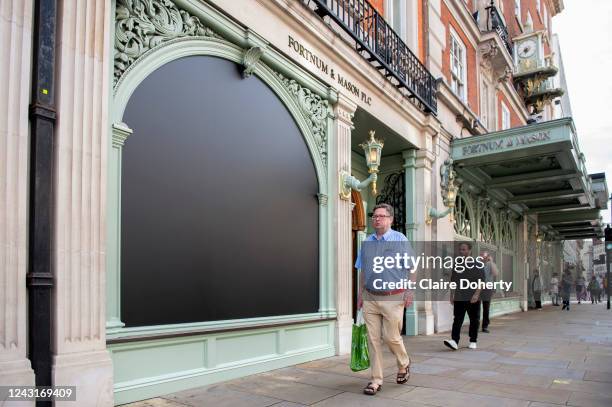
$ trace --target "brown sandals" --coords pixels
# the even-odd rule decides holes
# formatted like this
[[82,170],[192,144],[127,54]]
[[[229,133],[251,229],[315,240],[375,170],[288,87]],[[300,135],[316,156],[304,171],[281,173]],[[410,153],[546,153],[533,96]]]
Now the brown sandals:
[[[369,382],[363,390],[364,394],[369,395],[374,395],[382,389],[382,385],[377,385],[373,382]],[[408,380],[410,376],[410,362],[406,367],[406,372],[402,373],[398,372],[397,374],[396,383],[399,384],[405,384]]]
[[377,385],[377,387],[373,387],[376,385],[374,383],[370,382],[363,390],[364,394],[369,395],[375,395],[377,392],[381,390],[382,386],[383,385]]
[[404,373],[397,373],[396,383],[399,384],[405,384],[408,380],[410,376],[410,365],[409,363],[406,367],[406,372]]

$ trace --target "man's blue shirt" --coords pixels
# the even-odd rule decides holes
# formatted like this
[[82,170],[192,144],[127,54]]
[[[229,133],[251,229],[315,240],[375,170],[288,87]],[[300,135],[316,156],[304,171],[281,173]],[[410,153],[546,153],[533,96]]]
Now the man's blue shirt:
[[[400,232],[390,229],[386,233],[382,235],[380,239],[378,239],[376,233],[370,235],[363,241],[389,241],[387,242],[396,241],[408,241],[406,236]],[[360,269],[361,267],[361,250],[360,250],[357,257],[355,264],[355,268]]]

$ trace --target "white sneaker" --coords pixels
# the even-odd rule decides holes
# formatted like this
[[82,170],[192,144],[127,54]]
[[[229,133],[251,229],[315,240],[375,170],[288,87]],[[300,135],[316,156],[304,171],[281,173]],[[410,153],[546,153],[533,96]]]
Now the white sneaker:
[[451,340],[444,340],[444,344],[448,347],[453,350],[457,350],[458,349],[458,345],[454,340],[450,339]]
[[469,349],[477,349],[477,343],[475,342],[470,342],[469,347]]

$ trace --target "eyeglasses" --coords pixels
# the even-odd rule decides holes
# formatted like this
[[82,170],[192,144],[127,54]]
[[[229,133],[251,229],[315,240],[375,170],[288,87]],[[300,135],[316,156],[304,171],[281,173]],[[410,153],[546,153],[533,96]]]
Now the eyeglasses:
[[385,218],[389,218],[392,216],[388,215],[374,215],[370,218],[373,220]]

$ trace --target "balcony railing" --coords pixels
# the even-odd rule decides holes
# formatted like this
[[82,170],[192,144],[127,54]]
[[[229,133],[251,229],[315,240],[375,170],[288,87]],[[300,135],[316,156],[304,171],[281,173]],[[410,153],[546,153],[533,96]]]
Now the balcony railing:
[[398,89],[407,89],[409,98],[415,98],[425,112],[437,113],[437,87],[436,80],[370,3],[366,0],[303,0],[306,4],[315,3],[315,12],[322,17],[328,16],[339,26],[350,35],[355,42],[357,51],[380,70],[390,80],[394,79],[394,84]]
[[492,2],[486,9],[488,12],[487,28],[490,30],[493,30],[497,32],[505,46],[511,56],[513,55],[513,47],[507,28],[504,23],[494,3]]

